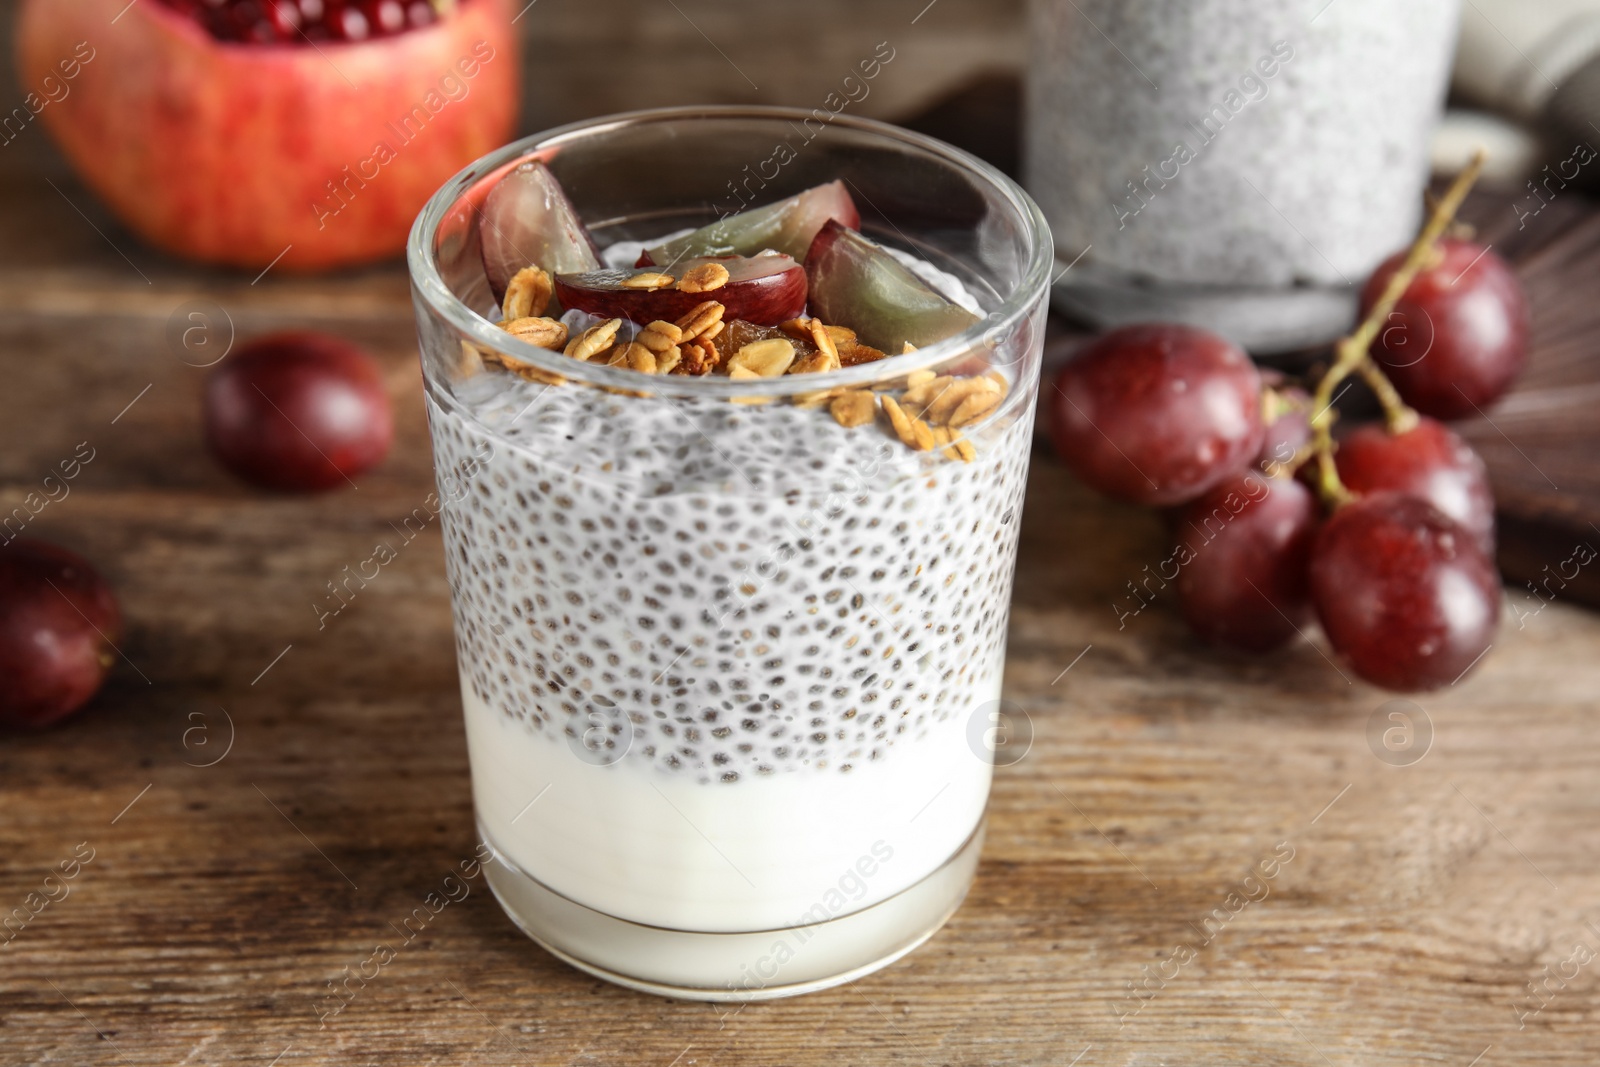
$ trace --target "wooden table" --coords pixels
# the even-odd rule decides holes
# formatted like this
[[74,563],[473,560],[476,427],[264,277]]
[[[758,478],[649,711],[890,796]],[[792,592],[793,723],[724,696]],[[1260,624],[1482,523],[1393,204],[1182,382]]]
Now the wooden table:
[[[129,621],[123,660],[90,712],[49,734],[0,737],[0,916],[22,903],[60,863],[89,855],[69,888],[0,949],[0,1064],[741,1064],[1418,1065],[1595,1064],[1599,1035],[1600,871],[1600,618],[1559,601],[1505,628],[1481,671],[1410,709],[1433,736],[1386,764],[1368,740],[1390,697],[1341,674],[1320,642],[1299,644],[1269,663],[1228,659],[1194,644],[1164,597],[1120,627],[1113,601],[1166,547],[1157,517],[1090,497],[1044,452],[1036,455],[1024,523],[1005,689],[1032,719],[1032,751],[996,776],[984,862],[967,904],[931,943],[890,969],[843,989],[739,1010],[661,1000],[617,989],[560,965],[515,930],[481,884],[443,913],[324,1027],[316,1015],[331,980],[358,966],[473,847],[468,783],[439,531],[430,528],[322,630],[313,607],[342,568],[360,561],[432,488],[406,279],[398,266],[318,280],[216,274],[166,261],[125,236],[69,177],[25,170],[4,173],[0,278],[0,512],[8,512],[83,441],[95,452],[67,496],[39,513],[27,530],[87,553],[117,586]],[[337,330],[373,347],[386,365],[400,425],[393,456],[355,489],[307,500],[262,495],[232,482],[201,451],[197,416],[204,371],[182,363],[167,342],[169,315],[195,298],[216,301],[242,336],[293,324]],[[1244,881],[1275,857],[1275,879]]]

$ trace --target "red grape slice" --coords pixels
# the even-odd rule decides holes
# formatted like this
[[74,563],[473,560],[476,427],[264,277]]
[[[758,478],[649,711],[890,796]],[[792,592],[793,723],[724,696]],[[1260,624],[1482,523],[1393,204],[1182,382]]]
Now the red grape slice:
[[594,242],[558,181],[543,163],[531,160],[516,167],[498,182],[485,199],[479,223],[483,261],[494,295],[500,301],[512,275],[529,265],[536,265],[553,274],[592,271],[602,266]]
[[100,687],[115,658],[114,642],[120,639],[121,615],[112,590],[85,559],[70,551],[45,542],[22,539],[0,547],[0,687],[0,726],[39,728],[59,720],[85,704]]
[[1292,478],[1270,478],[1252,471],[1230,478],[1191,503],[1183,510],[1177,535],[1183,540],[1173,560],[1181,567],[1176,584],[1183,616],[1197,635],[1214,644],[1255,653],[1267,652],[1286,644],[1312,616],[1306,568],[1319,514],[1313,492]]
[[1260,374],[1245,352],[1224,338],[1197,328],[1175,324],[1143,324],[1118,328],[1089,343],[1059,374],[1053,399],[1053,438],[1060,457],[1085,482],[1109,496],[1133,502],[1161,506],[1186,503],[1253,463],[1263,442]]
[[1501,594],[1498,573],[1471,533],[1424,499],[1391,491],[1365,496],[1341,508],[1321,529],[1311,549],[1310,580],[1313,602],[1327,637],[1360,677],[1385,688],[1402,691],[1429,690],[1452,684],[1488,650],[1498,626]]
[[[1528,316],[1525,297],[1517,280],[1503,260],[1474,242],[1446,238],[1439,242],[1441,261],[1416,276],[1373,344],[1372,353],[1405,401],[1422,413],[1442,419],[1466,418],[1492,403],[1506,392],[1527,359]],[[1379,266],[1362,291],[1361,313],[1365,315],[1407,253],[1400,252]]]
[[1339,475],[1345,486],[1358,495],[1385,490],[1404,492],[1425,499],[1462,525],[1477,539],[1486,556],[1493,559],[1495,535],[1493,495],[1486,466],[1476,452],[1449,428],[1434,419],[1423,417],[1415,428],[1400,434],[1389,434],[1381,424],[1362,425],[1340,439],[1335,457]]
[[805,256],[819,231],[831,218],[852,229],[860,227],[859,213],[843,182],[836,180],[772,204],[738,213],[683,236],[646,249],[639,265],[653,263],[667,267],[675,266],[684,257],[735,255],[752,256],[769,249],[799,260]]
[[723,321],[742,319],[769,327],[801,315],[807,303],[806,271],[787,255],[764,255],[752,257],[708,257],[681,261],[670,273],[676,280],[699,264],[717,262],[729,271],[729,280],[717,289],[701,292],[687,292],[671,287],[650,290],[624,287],[623,282],[629,278],[662,272],[662,268],[606,269],[555,276],[555,295],[562,306],[602,317],[622,317],[643,325],[656,320],[675,321],[696,306],[711,299],[724,305]]
[[978,317],[945,298],[879,246],[833,219],[821,227],[806,256],[806,273],[810,285],[810,312],[828,324],[852,328],[862,342],[891,355],[899,355],[906,343],[921,347],[956,335],[979,321]]

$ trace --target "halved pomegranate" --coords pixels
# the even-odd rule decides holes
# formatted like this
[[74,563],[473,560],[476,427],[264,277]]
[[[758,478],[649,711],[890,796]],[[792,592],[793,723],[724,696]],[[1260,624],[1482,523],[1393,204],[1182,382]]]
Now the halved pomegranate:
[[511,0],[434,0],[175,0],[130,4],[125,0],[23,0],[18,30],[21,77],[27,87],[61,84],[69,90],[37,112],[82,178],[129,228],[154,245],[185,257],[249,268],[318,269],[397,255],[422,204],[453,173],[507,139],[513,130],[519,93],[519,58]]

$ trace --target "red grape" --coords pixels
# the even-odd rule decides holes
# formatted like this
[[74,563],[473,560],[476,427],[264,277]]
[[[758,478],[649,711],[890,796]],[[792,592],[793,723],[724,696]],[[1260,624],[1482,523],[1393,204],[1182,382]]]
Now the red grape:
[[1309,583],[1316,611],[1329,640],[1362,678],[1388,689],[1410,691],[1438,688],[1455,682],[1491,645],[1500,615],[1500,584],[1496,570],[1469,531],[1424,499],[1388,490],[1364,496],[1340,509],[1322,528],[1312,546]]
[[[1406,402],[1425,414],[1446,420],[1468,416],[1502,396],[1523,366],[1527,356],[1528,314],[1522,288],[1504,261],[1474,242],[1445,238],[1438,243],[1441,261],[1418,274],[1381,330],[1371,352]],[[1380,265],[1362,291],[1361,314],[1365,316],[1407,253],[1401,252]]]
[[1221,337],[1193,327],[1174,324],[1143,324],[1116,328],[1093,341],[1062,369],[1057,380],[1052,431],[1058,454],[1082,480],[1110,496],[1143,504],[1169,505],[1186,503],[1252,463],[1263,444],[1260,373],[1243,350]]
[[392,438],[392,415],[380,368],[366,352],[339,338],[308,332],[287,332],[260,338],[238,349],[213,375],[206,385],[204,418],[208,442],[222,463],[241,478],[269,488],[292,491],[319,491],[337,486],[377,464],[387,452]]
[[786,255],[769,256],[696,258],[679,261],[665,277],[680,280],[691,271],[706,264],[719,264],[729,272],[727,281],[712,291],[687,291],[669,283],[659,288],[630,288],[629,280],[662,273],[659,268],[609,269],[555,275],[555,297],[562,308],[581,310],[603,318],[622,317],[642,325],[657,320],[676,321],[708,299],[724,305],[724,321],[741,319],[771,326],[800,315],[807,306],[806,270]]
[[1462,524],[1478,541],[1488,558],[1494,558],[1494,502],[1486,466],[1474,450],[1448,427],[1432,418],[1422,417],[1414,428],[1401,434],[1390,434],[1380,423],[1361,426],[1341,438],[1335,456],[1338,472],[1345,485],[1358,495],[1383,490],[1401,491],[1427,500],[1451,518]]
[[41,727],[61,719],[85,704],[98,690],[117,655],[112,645],[120,638],[121,617],[113,592],[86,560],[71,551],[43,542],[25,539],[0,547],[0,726]]
[[1187,506],[1181,514],[1179,532],[1186,542],[1175,558],[1183,562],[1185,546],[1194,554],[1180,572],[1176,583],[1182,613],[1196,634],[1209,642],[1250,652],[1267,652],[1292,639],[1311,615],[1307,576],[1308,557],[1319,514],[1315,498],[1308,488],[1292,478],[1269,478],[1252,471],[1228,479]]

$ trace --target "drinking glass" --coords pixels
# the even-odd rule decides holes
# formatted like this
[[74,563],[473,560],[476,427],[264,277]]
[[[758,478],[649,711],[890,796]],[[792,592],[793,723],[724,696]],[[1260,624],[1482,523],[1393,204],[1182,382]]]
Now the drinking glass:
[[[434,196],[416,222],[408,248],[439,493],[478,830],[493,853],[486,877],[509,917],[551,953],[588,972],[644,991],[703,1000],[752,1000],[820,989],[883,967],[932,935],[965,897],[981,845],[1052,251],[1046,223],[1021,189],[989,165],[938,141],[880,123],[827,113],[735,106],[638,112],[570,125],[508,145],[467,168]],[[482,203],[495,182],[525,160],[542,160],[557,177],[601,247],[691,227],[837,179],[847,183],[869,236],[948,272],[981,308],[970,330],[913,351],[831,372],[764,378],[649,376],[536,348],[503,331],[479,250]],[[849,428],[830,413],[838,392],[870,390],[892,397],[941,374],[992,377],[1005,399],[959,432],[965,439],[922,451],[903,443],[886,416]],[[484,365],[517,360],[526,378]]]

